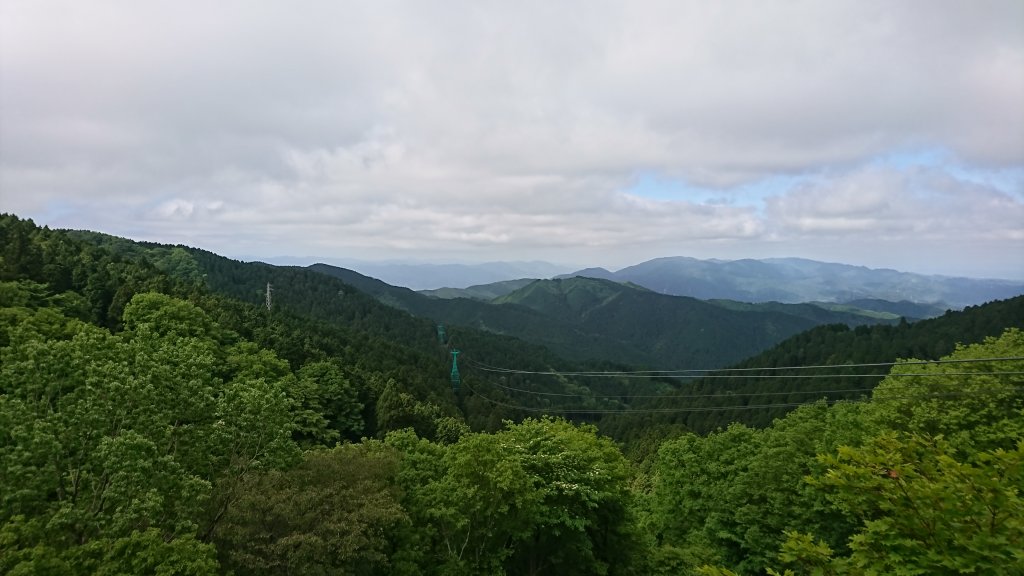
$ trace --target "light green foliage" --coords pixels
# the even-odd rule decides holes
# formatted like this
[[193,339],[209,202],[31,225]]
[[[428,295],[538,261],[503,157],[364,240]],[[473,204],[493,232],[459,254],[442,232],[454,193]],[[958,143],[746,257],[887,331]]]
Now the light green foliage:
[[[0,349],[0,519],[5,537],[0,543],[0,558],[28,558],[29,566],[41,559],[93,567],[90,571],[102,573],[116,564],[116,549],[144,558],[156,572],[160,557],[187,549],[206,553],[213,549],[193,541],[215,524],[233,498],[234,487],[255,469],[285,465],[297,454],[290,440],[291,414],[275,374],[241,366],[260,366],[257,355],[238,354],[235,363],[226,362],[226,342],[234,337],[211,322],[202,311],[185,302],[157,294],[138,295],[124,311],[126,331],[115,335],[42,308],[7,330],[9,346]],[[131,574],[145,565],[131,563],[117,570]],[[6,569],[22,570],[17,559]],[[33,555],[32,550],[49,550],[53,553]]]
[[[738,576],[736,572],[728,569],[716,566],[705,565],[697,569],[696,573],[702,576]],[[790,576],[787,572],[786,576]]]
[[132,532],[128,537],[94,540],[69,554],[75,574],[102,576],[122,576],[144,574],[152,574],[158,576],[213,576],[221,573],[216,557],[216,550],[212,544],[200,542],[191,536],[180,537],[168,542],[158,529]]
[[705,437],[690,434],[662,444],[654,470],[651,492],[646,499],[649,510],[646,522],[656,539],[655,559],[661,573],[678,573],[702,564],[724,563],[744,573],[759,573],[774,561],[785,531],[797,528],[811,529],[828,537],[830,542],[842,543],[852,530],[851,522],[830,504],[821,490],[802,482],[805,476],[825,469],[815,458],[818,453],[831,450],[841,443],[858,440],[864,433],[859,407],[850,403],[828,408],[823,402],[802,407],[762,431],[737,424]]
[[193,284],[198,284],[203,282],[203,275],[200,270],[196,261],[186,249],[180,246],[175,246],[173,248],[162,250],[162,255],[156,258],[154,264],[160,269],[175,277]]
[[[933,436],[942,434],[955,448],[969,452],[997,448],[1011,449],[1024,434],[1024,360],[897,366],[893,368],[892,375],[883,381],[874,392],[871,412],[875,428],[907,431]],[[1018,357],[1024,356],[1024,331],[1011,328],[998,338],[989,338],[980,344],[959,347],[947,360]],[[895,376],[901,373],[922,373],[929,377]],[[999,374],[999,372],[1014,372],[1018,374]]]
[[286,471],[267,471],[247,481],[216,534],[216,539],[229,567],[240,575],[279,574],[392,574],[389,555],[396,532],[410,521],[398,502],[398,489],[395,483],[397,453],[375,442],[370,441],[360,445],[342,445],[333,449],[308,452],[299,466]]
[[746,501],[745,486],[738,480],[747,468],[761,441],[761,432],[736,424],[723,431],[704,437],[691,434],[664,443],[660,450],[655,472],[653,493],[650,500],[651,512],[651,526],[659,545],[658,555],[674,556],[684,563],[702,563],[720,561],[733,562],[742,555],[743,530],[736,524],[735,511]]
[[396,478],[401,494],[401,504],[411,519],[411,526],[397,537],[398,543],[396,554],[392,558],[392,575],[445,574],[444,566],[453,567],[447,562],[448,550],[443,544],[442,527],[456,524],[457,510],[444,499],[444,491],[448,489],[443,480],[446,471],[445,456],[451,450],[450,446],[431,442],[418,436],[412,429],[389,432],[383,442],[399,454],[400,462]]
[[861,530],[849,541],[852,552],[848,562],[853,573],[919,574],[952,574],[970,572],[993,574],[1019,574],[1024,568],[1024,464],[1024,443],[1009,451],[1000,449],[975,454],[968,460],[959,460],[952,446],[943,439],[886,432],[861,448],[841,448],[837,455],[823,459],[829,472],[817,482],[830,489],[836,505],[858,518],[862,523]]
[[447,454],[446,499],[461,513],[458,521],[445,527],[451,554],[477,571],[489,572],[500,566],[513,573],[599,574],[623,570],[630,543],[627,510],[627,463],[612,442],[597,436],[593,427],[578,427],[561,420],[528,420],[492,435],[476,434],[463,437]]
[[[819,461],[827,468],[810,478],[811,484],[827,491],[833,505],[858,521],[858,530],[848,539],[849,554],[833,556],[831,550],[808,534],[791,533],[779,558],[786,564],[796,566],[800,574],[956,574],[961,573],[1018,574],[1024,571],[1024,443],[1020,385],[1019,375],[993,375],[993,371],[1019,371],[1020,361],[895,367],[894,374],[916,371],[935,375],[929,378],[890,376],[877,391],[865,411],[874,438],[825,452]],[[950,359],[1013,357],[1024,355],[1024,337],[1013,328],[1000,337],[970,347],[959,347]],[[931,394],[946,394],[952,390],[966,393],[959,396],[921,397]]]
[[810,535],[796,531],[786,531],[786,540],[783,544],[778,558],[783,564],[796,566],[796,572],[788,568],[781,574],[769,568],[768,573],[772,576],[791,576],[796,573],[811,576],[831,576],[845,569],[845,563],[832,560],[833,551],[828,545]]
[[181,536],[169,541],[160,530],[153,528],[134,532],[122,537],[99,537],[71,549],[60,549],[41,544],[30,546],[11,546],[24,538],[19,532],[25,525],[16,521],[0,526],[0,548],[6,553],[0,557],[0,572],[13,576],[124,576],[140,574],[149,574],[161,576],[213,576],[220,573],[214,545],[200,542],[191,536]]
[[418,400],[411,394],[400,390],[399,386],[393,379],[389,379],[378,399],[376,405],[376,417],[378,433],[383,436],[388,432],[412,427],[421,437],[434,438],[436,433],[436,423],[438,419],[443,417],[441,410],[437,405]]
[[[674,556],[678,569],[703,563],[727,565],[741,573],[759,573],[774,563],[781,545],[783,562],[793,574],[898,573],[915,574],[952,573],[975,566],[1013,566],[1005,573],[1015,573],[1024,552],[1011,543],[1022,541],[1020,446],[1024,424],[1020,375],[995,373],[1024,371],[1022,361],[896,366],[867,405],[806,406],[758,432],[737,426],[705,437],[688,436],[662,444],[650,498],[650,524],[660,542],[656,551],[666,568]],[[958,349],[949,359],[965,359],[1024,356],[1024,334],[1011,329],[1001,337]],[[918,372],[929,376],[899,376]]]
[[430,574],[627,574],[636,543],[629,514],[628,467],[620,452],[608,439],[599,437],[593,427],[577,427],[563,420],[526,420],[494,434],[463,434],[455,444],[441,446],[415,437],[410,431],[388,434],[387,443],[403,452],[398,481],[405,491],[403,502],[420,533],[410,541],[410,547],[423,552],[416,560]]
[[127,330],[133,330],[143,326],[149,326],[162,336],[169,335],[180,337],[192,337],[215,338],[219,336],[213,322],[204,311],[186,302],[163,294],[153,293],[144,293],[134,297],[123,313],[122,320]]

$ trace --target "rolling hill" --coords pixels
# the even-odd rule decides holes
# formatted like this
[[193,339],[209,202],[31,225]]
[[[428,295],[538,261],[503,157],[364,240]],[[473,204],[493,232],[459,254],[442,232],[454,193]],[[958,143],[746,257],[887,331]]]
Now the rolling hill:
[[898,321],[897,315],[849,310],[831,310],[808,304],[745,304],[737,302],[705,302],[692,298],[663,295],[635,285],[588,278],[537,280],[489,302],[465,298],[443,299],[429,297],[405,288],[395,287],[353,271],[318,263],[310,269],[333,276],[393,307],[442,323],[500,334],[543,345],[564,358],[580,361],[603,361],[660,368],[682,365],[717,367],[739,361],[801,331],[823,324],[840,323],[851,325]]
[[685,257],[670,257],[651,260],[613,272],[602,269],[586,269],[560,277],[586,276],[634,283],[660,293],[704,299],[724,299],[752,302],[774,301],[792,303],[817,301],[843,303],[865,299],[875,299],[893,302],[906,301],[936,305],[943,309],[951,307],[957,309],[994,300],[1014,297],[1024,292],[1024,282],[990,279],[977,279],[922,275],[886,269],[877,269],[796,258],[748,259],[731,261],[698,259]]

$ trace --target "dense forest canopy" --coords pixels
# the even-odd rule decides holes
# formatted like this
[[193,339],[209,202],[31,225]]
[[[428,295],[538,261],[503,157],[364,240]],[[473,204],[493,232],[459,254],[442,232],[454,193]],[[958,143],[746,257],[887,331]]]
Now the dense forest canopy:
[[[775,371],[770,378],[627,378],[631,367],[575,364],[520,341],[454,325],[441,342],[434,323],[386,306],[341,281],[309,270],[236,262],[196,249],[136,243],[93,233],[50,230],[10,215],[0,216],[0,568],[6,574],[929,574],[1020,574],[1024,565],[1024,298],[1000,301],[926,321],[888,326],[824,326],[798,335],[734,368]],[[449,347],[465,349],[464,384],[456,393],[449,381]],[[853,365],[848,372],[802,379],[799,367]],[[287,285],[268,310],[261,286]],[[516,367],[517,374],[488,372],[479,367]]]

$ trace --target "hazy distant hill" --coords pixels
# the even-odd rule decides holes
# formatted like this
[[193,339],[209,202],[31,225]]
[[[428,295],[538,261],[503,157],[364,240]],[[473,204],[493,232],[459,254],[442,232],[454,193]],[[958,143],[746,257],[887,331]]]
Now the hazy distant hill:
[[[684,365],[704,366],[717,365],[726,357],[744,358],[788,332],[794,334],[813,326],[836,323],[852,325],[898,321],[896,315],[868,315],[855,311],[832,311],[809,304],[783,304],[779,303],[749,304],[731,301],[702,301],[694,298],[663,295],[640,287],[603,280],[578,278],[538,281],[496,300],[495,304],[514,304],[527,307],[574,326],[577,332],[590,338],[599,334],[639,350],[637,358],[646,357],[644,364],[661,367]],[[572,357],[572,351],[554,346],[560,354]]]
[[421,294],[432,297],[445,299],[462,298],[468,298],[485,301],[489,301],[517,290],[533,282],[536,278],[522,278],[479,285],[470,286],[466,288],[453,288],[449,287],[432,290],[419,290]]
[[739,361],[801,331],[822,324],[843,323],[855,326],[869,323],[898,321],[897,315],[850,310],[834,311],[808,304],[745,304],[737,302],[704,302],[697,299],[660,294],[638,286],[597,279],[536,280],[490,302],[466,298],[440,299],[391,285],[352,271],[319,263],[309,268],[335,277],[391,305],[421,317],[454,326],[462,326],[514,337],[545,346],[568,359],[585,360],[596,359],[620,363],[658,367],[690,366],[713,367]]
[[978,279],[932,276],[794,258],[782,258],[759,260],[701,260],[685,257],[671,257],[652,260],[611,273],[602,269],[588,269],[560,277],[583,276],[633,282],[659,293],[708,299],[726,299],[750,302],[776,301],[786,303],[819,301],[840,303],[867,299],[934,304],[943,307],[959,308],[1024,294],[1024,282],[992,279]]
[[[738,422],[758,427],[766,426],[792,409],[792,405],[823,398],[833,401],[841,399],[856,399],[866,395],[890,371],[886,365],[874,370],[861,366],[846,372],[834,369],[810,372],[800,368],[785,372],[778,367],[832,366],[846,364],[895,362],[901,359],[938,359],[952,352],[958,344],[969,344],[1000,335],[1008,328],[1024,329],[1024,295],[955,311],[948,311],[937,317],[913,323],[866,326],[851,329],[837,325],[823,325],[796,335],[734,366],[747,370],[766,369],[755,374],[775,374],[778,378],[750,377],[742,373],[733,378],[716,377],[696,380],[685,386],[687,397],[674,399],[670,396],[642,400],[635,408],[666,410],[644,421],[647,427],[676,422],[695,432],[704,433]],[[602,423],[602,431],[620,438],[628,437],[628,429],[636,430],[634,416],[611,416]],[[693,410],[724,405],[739,406],[734,410]],[[724,399],[721,394],[736,394]],[[750,406],[766,406],[754,410]],[[698,399],[693,395],[708,395]]]
[[540,261],[529,262],[495,262],[476,264],[420,264],[353,262],[341,265],[370,277],[377,278],[391,285],[405,287],[416,290],[430,290],[442,288],[459,288],[524,278],[549,278],[565,272],[571,268]]
[[918,303],[907,301],[893,302],[877,299],[859,299],[843,303],[844,305],[853,307],[862,310],[870,310],[889,313],[908,318],[917,318],[922,319],[935,317],[941,315],[946,311],[945,307],[937,305]]

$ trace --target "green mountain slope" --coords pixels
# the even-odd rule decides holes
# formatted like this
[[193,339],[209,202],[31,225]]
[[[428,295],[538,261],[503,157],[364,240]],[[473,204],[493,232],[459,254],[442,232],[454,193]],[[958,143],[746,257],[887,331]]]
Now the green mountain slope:
[[[447,342],[439,342],[435,323],[420,309],[417,316],[379,301],[376,296],[396,295],[426,305],[439,301],[342,269],[336,269],[348,282],[305,268],[240,262],[194,248],[141,243],[94,232],[47,230],[10,215],[0,219],[0,237],[8,248],[6,260],[15,278],[29,278],[52,285],[64,275],[75,277],[73,287],[97,299],[92,317],[116,330],[120,323],[120,310],[134,293],[151,290],[191,299],[227,327],[287,360],[295,370],[325,358],[339,363],[360,392],[368,433],[409,426],[430,437],[438,417],[457,414],[474,429],[498,429],[506,419],[521,419],[533,412],[499,406],[471,393],[472,376],[458,394],[451,393],[449,346],[456,346],[475,362],[497,365],[513,365],[539,371],[561,368],[584,369],[555,355],[541,345],[466,326],[449,326]],[[594,400],[594,394],[621,395],[621,383],[607,378],[573,383],[569,391],[564,383],[544,384],[551,393],[583,393],[587,406],[613,408],[619,405],[615,400]],[[401,414],[378,426],[381,398],[392,386],[399,398],[390,400],[388,410]],[[540,314],[522,307],[517,310],[530,321],[540,321]],[[267,283],[272,285],[272,310],[265,308]],[[528,403],[533,410],[553,406],[551,401]],[[65,253],[50,254],[45,246],[65,246]]]
[[638,399],[632,407],[640,412],[607,417],[603,422],[603,430],[619,438],[627,438],[647,427],[674,424],[699,432],[708,432],[735,422],[763,427],[790,411],[793,406],[823,398],[833,401],[866,397],[889,371],[889,366],[820,370],[777,370],[784,367],[819,366],[895,362],[901,359],[936,359],[949,354],[960,344],[973,344],[1001,334],[1008,328],[1024,328],[1024,295],[955,311],[950,311],[937,318],[895,325],[864,325],[852,329],[844,325],[825,325],[800,333],[736,365],[745,371],[733,378],[726,371],[714,377],[680,382],[679,390],[671,397]]
[[510,336],[544,346],[567,359],[581,361],[600,361],[657,368],[670,368],[681,365],[701,367],[721,367],[755,354],[792,335],[820,324],[841,322],[855,325],[896,320],[852,311],[831,311],[811,305],[749,304],[734,302],[705,302],[690,298],[662,295],[638,286],[582,277],[557,280],[538,280],[488,303],[465,298],[437,299],[403,288],[393,286],[346,269],[320,264],[310,269],[338,278],[390,305],[437,322]]
[[[190,300],[230,330],[286,359],[294,370],[323,359],[338,361],[359,392],[368,431],[376,430],[377,403],[389,380],[410,398],[405,421],[431,422],[440,414],[461,415],[475,428],[495,428],[503,418],[519,419],[535,410],[557,413],[574,408],[595,411],[579,418],[594,419],[600,410],[645,407],[675,409],[713,407],[713,400],[687,401],[633,396],[696,391],[749,393],[743,404],[798,403],[808,399],[806,392],[871,387],[878,377],[829,381],[712,379],[700,382],[650,381],[643,385],[620,378],[495,374],[480,366],[509,367],[527,371],[619,369],[628,364],[682,368],[725,366],[764,350],[742,365],[753,367],[884,361],[902,356],[936,357],[949,352],[956,342],[970,342],[1022,323],[1021,298],[955,312],[928,321],[888,326],[831,325],[803,331],[824,319],[820,308],[808,305],[713,303],[667,296],[615,282],[581,279],[535,282],[493,304],[465,299],[439,300],[348,272],[348,282],[308,269],[239,262],[187,247],[139,243],[95,233],[46,230],[5,215],[0,230],[4,242],[0,280],[41,282],[48,287],[43,297],[64,299],[76,317],[118,331],[124,305],[139,292],[155,291]],[[734,420],[763,424],[786,409],[680,413],[665,420],[703,431]],[[438,342],[433,316],[449,324],[449,344],[463,349],[465,389],[453,396],[448,380],[450,364],[446,346]],[[407,312],[379,302],[380,294],[405,304]],[[272,310],[265,309],[266,283],[273,285]],[[546,394],[520,394],[517,389]]]
[[733,302],[707,302],[691,298],[667,296],[638,287],[609,281],[576,277],[569,279],[536,282],[494,302],[524,306],[574,325],[581,334],[600,334],[641,350],[648,359],[647,365],[659,368],[686,366],[699,368],[723,366],[762,350],[787,337],[820,324],[840,322],[856,325],[882,321],[878,318],[849,312],[833,312],[812,305],[748,304]]
[[706,260],[684,257],[668,257],[651,260],[610,273],[604,270],[584,270],[564,277],[579,275],[633,282],[660,293],[710,299],[718,298],[752,302],[776,301],[790,303],[817,301],[844,302],[861,299],[906,300],[922,303],[940,303],[955,308],[1011,297],[1024,293],[1024,283],[1016,281],[929,276],[886,269],[877,269],[796,258],[779,258],[760,260],[746,259],[730,261]]
[[444,288],[433,290],[423,290],[418,293],[428,296],[445,299],[462,298],[467,298],[485,301],[489,301],[508,294],[529,284],[536,279],[530,278],[517,279],[471,286],[464,288]]

